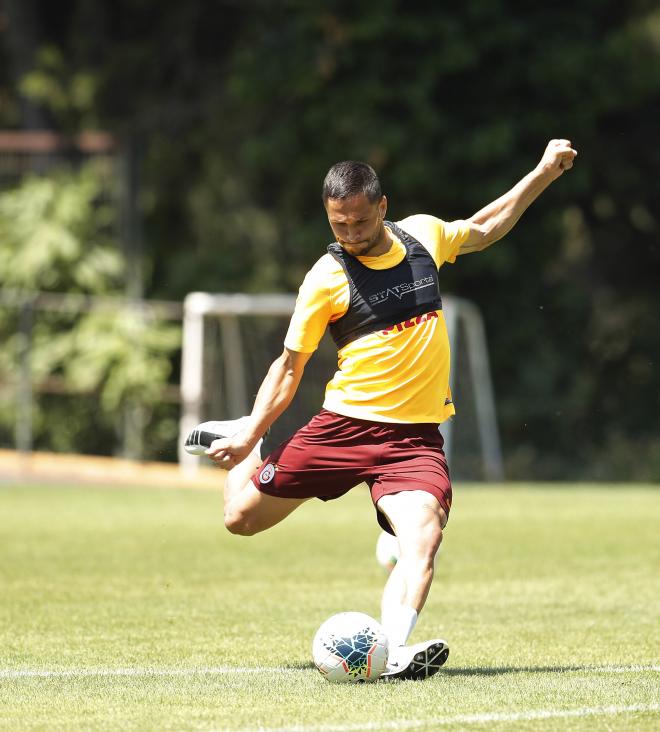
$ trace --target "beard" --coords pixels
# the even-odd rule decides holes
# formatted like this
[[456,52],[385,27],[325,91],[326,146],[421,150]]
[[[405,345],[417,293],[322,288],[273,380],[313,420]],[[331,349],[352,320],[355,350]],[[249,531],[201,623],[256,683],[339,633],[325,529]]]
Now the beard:
[[384,233],[384,226],[382,221],[374,234],[368,239],[358,242],[351,243],[343,241],[337,237],[337,242],[352,256],[368,256],[370,252],[381,244]]

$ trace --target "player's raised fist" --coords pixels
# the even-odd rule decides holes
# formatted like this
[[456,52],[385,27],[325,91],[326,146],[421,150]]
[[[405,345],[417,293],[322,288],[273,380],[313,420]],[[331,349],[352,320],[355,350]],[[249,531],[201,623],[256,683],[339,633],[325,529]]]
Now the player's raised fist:
[[570,140],[562,139],[553,139],[548,144],[539,165],[541,167],[556,178],[572,167],[574,159],[577,155],[577,151],[573,148]]

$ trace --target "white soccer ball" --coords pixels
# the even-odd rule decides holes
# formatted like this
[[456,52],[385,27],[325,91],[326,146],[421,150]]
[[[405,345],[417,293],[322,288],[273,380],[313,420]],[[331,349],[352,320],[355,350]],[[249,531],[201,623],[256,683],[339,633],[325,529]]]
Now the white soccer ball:
[[388,657],[388,642],[387,637],[380,623],[368,615],[360,612],[344,612],[332,616],[321,625],[314,637],[312,650],[314,663],[323,676],[331,682],[351,683],[376,680],[385,670]]
[[398,540],[395,536],[383,531],[378,538],[376,546],[376,558],[378,562],[386,571],[391,572],[398,560],[400,552]]

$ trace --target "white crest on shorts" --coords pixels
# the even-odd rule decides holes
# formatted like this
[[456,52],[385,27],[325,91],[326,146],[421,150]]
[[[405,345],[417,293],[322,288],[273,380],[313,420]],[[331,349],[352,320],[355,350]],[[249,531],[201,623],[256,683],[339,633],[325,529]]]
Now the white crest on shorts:
[[275,475],[275,467],[272,463],[268,463],[261,472],[259,478],[260,483],[264,484],[272,481]]

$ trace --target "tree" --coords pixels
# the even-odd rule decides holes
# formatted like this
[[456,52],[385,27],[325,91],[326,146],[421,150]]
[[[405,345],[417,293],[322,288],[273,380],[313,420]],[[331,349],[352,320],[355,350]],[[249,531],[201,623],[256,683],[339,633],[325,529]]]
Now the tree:
[[179,7],[147,1],[139,3],[64,3],[46,41],[60,49],[73,72],[90,74],[94,80],[93,110],[96,118],[119,133],[136,130],[144,141],[144,185],[146,245],[151,264],[150,294],[180,298],[189,290],[295,290],[304,271],[322,251],[329,235],[319,203],[319,185],[328,167],[339,159],[363,158],[379,169],[395,218],[425,210],[449,219],[468,216],[507,188],[535,164],[548,138],[569,135],[581,153],[576,168],[537,202],[508,238],[489,252],[442,271],[444,289],[474,299],[486,315],[504,441],[511,477],[657,477],[659,382],[654,366],[660,354],[660,336],[651,319],[659,304],[657,291],[659,202],[653,192],[660,152],[653,143],[660,92],[657,7],[651,0],[579,0],[570,10],[509,0],[478,0],[453,8],[423,1],[367,0],[359,4],[336,0],[318,4],[299,0],[204,3],[198,0]]
[[[7,293],[12,292],[16,304],[24,308],[34,303],[38,292],[69,293],[69,301],[80,304],[80,295],[106,296],[106,300],[91,300],[88,307],[66,307],[66,300],[63,309],[39,311],[30,332],[30,365],[34,383],[46,388],[46,396],[33,402],[37,444],[51,449],[78,450],[105,453],[114,449],[122,415],[139,409],[146,423],[160,407],[171,370],[171,356],[180,344],[180,328],[155,319],[150,313],[122,300],[124,261],[112,237],[114,209],[104,197],[104,168],[92,163],[78,171],[64,170],[44,176],[28,176],[18,188],[0,193],[0,277]],[[13,307],[1,311],[0,332],[5,345],[0,356],[0,371],[3,383],[14,384],[19,370],[18,359],[26,332],[17,326],[20,309]],[[4,392],[0,405],[0,420],[8,430],[15,419],[14,389]],[[176,432],[170,417],[170,430],[152,425],[156,433],[164,431],[169,446]],[[164,445],[152,440],[151,449],[162,450]]]

